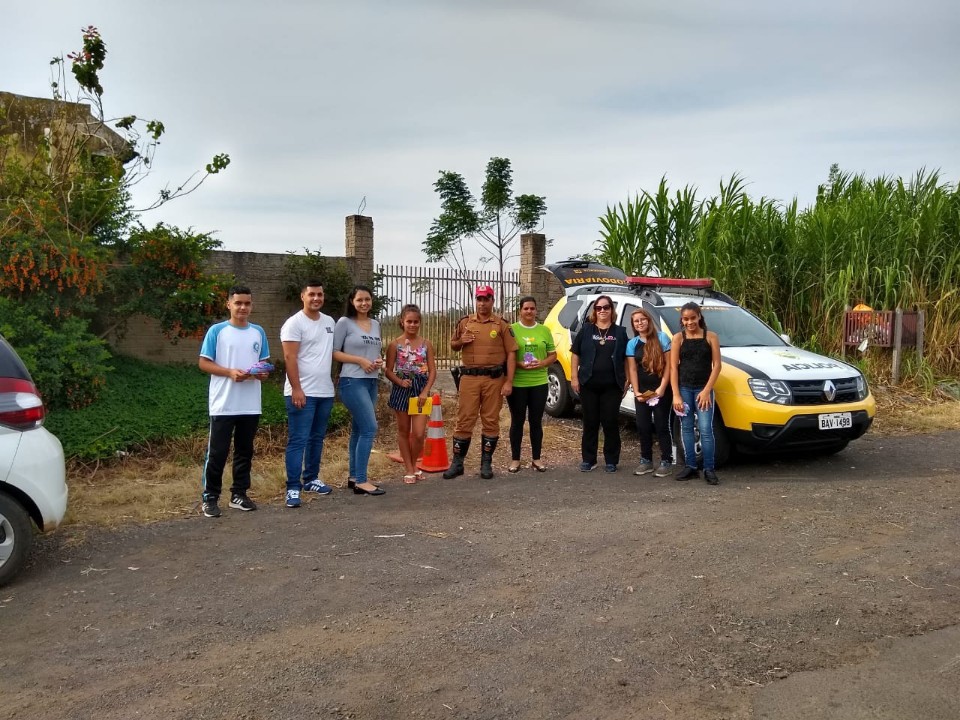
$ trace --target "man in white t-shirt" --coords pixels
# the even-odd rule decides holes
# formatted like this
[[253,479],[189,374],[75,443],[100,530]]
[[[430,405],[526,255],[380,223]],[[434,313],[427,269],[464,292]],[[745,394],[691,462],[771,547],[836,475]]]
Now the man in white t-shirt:
[[320,465],[327,426],[334,401],[334,387],[332,379],[332,358],[335,322],[332,317],[321,312],[324,302],[324,290],[321,280],[311,278],[302,285],[301,296],[303,309],[292,316],[283,324],[280,335],[287,375],[284,390],[288,419],[288,441],[285,454],[286,476],[286,506],[293,509],[301,505],[301,491],[309,491],[324,495],[331,493],[331,488],[320,479]]
[[209,387],[209,405],[210,427],[207,452],[202,475],[203,490],[202,499],[204,516],[213,518],[221,515],[218,502],[222,486],[223,474],[232,439],[234,448],[230,507],[246,511],[256,510],[256,505],[247,495],[251,482],[250,477],[255,437],[261,413],[261,380],[267,377],[266,373],[249,371],[258,363],[270,357],[268,343],[263,328],[248,321],[252,306],[252,296],[249,287],[235,286],[229,290],[227,304],[231,319],[213,325],[207,332],[200,350],[199,368],[211,375]]

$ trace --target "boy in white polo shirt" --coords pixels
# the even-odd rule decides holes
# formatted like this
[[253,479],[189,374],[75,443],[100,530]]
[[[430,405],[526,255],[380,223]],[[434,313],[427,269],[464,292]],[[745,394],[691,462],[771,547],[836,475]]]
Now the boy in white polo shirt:
[[202,499],[204,516],[212,518],[221,516],[218,502],[221,491],[223,474],[232,438],[234,449],[230,507],[246,511],[256,510],[256,504],[246,496],[251,484],[250,475],[255,437],[261,413],[261,379],[267,378],[267,373],[252,373],[248,370],[269,357],[269,348],[264,329],[247,321],[253,306],[250,288],[235,285],[229,290],[227,304],[231,319],[213,325],[206,334],[200,351],[199,368],[210,375],[209,400],[210,427],[207,452],[202,475],[203,490]]

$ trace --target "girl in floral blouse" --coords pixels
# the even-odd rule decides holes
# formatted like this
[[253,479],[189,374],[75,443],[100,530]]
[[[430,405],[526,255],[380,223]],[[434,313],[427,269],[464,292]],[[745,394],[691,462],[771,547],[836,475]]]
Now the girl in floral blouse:
[[404,333],[388,345],[386,360],[386,375],[393,385],[388,404],[396,413],[399,450],[405,466],[404,483],[411,484],[422,478],[422,472],[417,469],[416,462],[422,451],[428,415],[408,415],[410,400],[415,399],[421,409],[429,395],[436,377],[435,353],[432,344],[420,335],[421,313],[417,305],[407,304],[401,310],[398,322]]

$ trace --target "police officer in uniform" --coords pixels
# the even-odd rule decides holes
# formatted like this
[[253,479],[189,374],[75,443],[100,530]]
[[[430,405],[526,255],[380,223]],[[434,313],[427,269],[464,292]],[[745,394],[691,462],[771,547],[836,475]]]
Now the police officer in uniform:
[[510,395],[515,371],[517,346],[511,326],[498,315],[493,314],[494,291],[489,285],[482,285],[475,290],[476,312],[466,316],[459,321],[450,344],[451,349],[462,352],[457,419],[453,437],[453,456],[451,466],[443,475],[447,480],[464,474],[464,459],[470,446],[473,429],[479,414],[482,430],[481,478],[488,479],[493,477],[492,458],[499,439],[499,418],[503,397]]

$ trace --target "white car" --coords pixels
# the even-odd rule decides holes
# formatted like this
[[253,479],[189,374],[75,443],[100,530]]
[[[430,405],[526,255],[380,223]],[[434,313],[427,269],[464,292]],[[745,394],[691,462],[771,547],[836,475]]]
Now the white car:
[[68,494],[63,450],[60,441],[42,426],[45,415],[44,406],[30,375],[20,358],[4,338],[0,335],[0,585],[7,583],[16,575],[26,562],[33,539],[33,524],[42,531],[51,531],[60,524],[65,514]]

